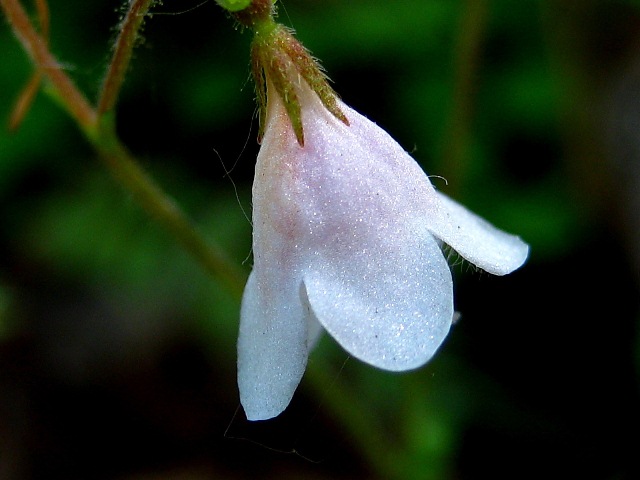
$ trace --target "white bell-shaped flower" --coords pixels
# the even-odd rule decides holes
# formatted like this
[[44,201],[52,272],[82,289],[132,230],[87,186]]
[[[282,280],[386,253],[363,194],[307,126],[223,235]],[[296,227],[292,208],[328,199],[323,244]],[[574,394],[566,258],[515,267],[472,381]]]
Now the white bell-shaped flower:
[[304,135],[304,147],[299,144],[280,96],[269,91],[264,135],[256,166],[253,190],[253,269],[244,291],[238,346],[238,379],[241,402],[249,420],[269,419],[285,410],[305,370],[308,355],[323,328],[351,355],[382,370],[399,371],[419,368],[433,356],[449,331],[454,313],[452,277],[441,244],[447,244],[468,261],[491,274],[504,275],[523,265],[529,249],[518,237],[502,232],[435,189],[417,163],[384,130],[338,100],[349,126],[332,115],[303,80],[297,89]]

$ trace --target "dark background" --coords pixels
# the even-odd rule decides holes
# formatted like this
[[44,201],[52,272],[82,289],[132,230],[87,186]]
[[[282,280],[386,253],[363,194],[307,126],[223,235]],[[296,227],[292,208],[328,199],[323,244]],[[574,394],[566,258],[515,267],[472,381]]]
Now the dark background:
[[[239,406],[235,377],[235,345],[239,303],[161,229],[108,174],[66,113],[41,92],[17,133],[0,130],[0,479],[5,480],[60,479],[359,478],[402,479],[548,478],[639,479],[639,432],[640,114],[640,8],[634,1],[384,0],[288,0],[280,4],[278,20],[297,29],[298,37],[323,63],[343,100],[390,132],[435,178],[438,187],[503,229],[521,235],[531,246],[530,261],[513,275],[497,278],[462,265],[452,266],[456,279],[456,307],[462,315],[435,359],[418,371],[396,375],[358,363],[326,336],[311,357],[309,369],[288,411],[271,422],[247,423]],[[250,31],[242,32],[215,3],[164,1],[147,21],[118,108],[118,130],[123,141],[212,241],[219,244],[245,273],[250,270],[250,188],[257,149],[254,95],[249,73]],[[111,1],[51,0],[51,49],[91,100],[97,95],[120,13]],[[7,118],[32,69],[5,21],[0,30],[0,117]]]

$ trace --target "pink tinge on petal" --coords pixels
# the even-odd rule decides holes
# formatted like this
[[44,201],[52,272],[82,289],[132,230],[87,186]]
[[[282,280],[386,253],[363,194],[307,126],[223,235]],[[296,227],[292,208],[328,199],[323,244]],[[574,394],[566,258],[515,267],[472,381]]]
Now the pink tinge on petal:
[[436,192],[422,169],[383,129],[340,102],[339,106],[351,122],[349,127],[330,114],[304,82],[299,90],[305,139],[304,148],[299,145],[280,99],[270,92],[266,129],[257,162],[253,189],[254,267],[243,298],[238,348],[241,401],[249,419],[266,419],[277,415],[287,406],[303,374],[309,351],[324,327],[350,354],[376,367],[396,371],[417,368],[429,360],[447,335],[454,315],[451,273],[437,240],[442,240],[475,265],[491,273],[503,275],[519,267],[527,258],[528,248],[519,238],[501,231],[447,197]]
[[[347,127],[324,109],[315,95],[308,90],[304,103],[305,147],[298,146],[283,116],[284,132],[263,142],[270,161],[280,169],[280,176],[272,185],[286,179],[288,194],[277,200],[270,196],[273,211],[271,217],[284,233],[294,229],[297,233],[289,251],[300,255],[305,289],[311,309],[319,323],[352,355],[377,367],[397,371],[416,368],[428,361],[446,336],[453,316],[453,294],[451,276],[447,263],[435,239],[427,229],[415,230],[413,225],[424,218],[424,208],[438,203],[436,193],[419,166],[386,132],[345,105],[340,104],[352,124]],[[272,126],[279,120],[274,115]]]

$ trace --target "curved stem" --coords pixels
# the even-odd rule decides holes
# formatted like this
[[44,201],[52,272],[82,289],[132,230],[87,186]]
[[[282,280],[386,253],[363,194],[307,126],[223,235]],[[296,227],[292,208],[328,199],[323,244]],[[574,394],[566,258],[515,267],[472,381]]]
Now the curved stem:
[[[61,70],[55,57],[51,54],[43,37],[37,33],[18,0],[0,0],[0,5],[4,11],[13,30],[39,71],[49,80],[53,92],[77,123],[106,166],[115,178],[135,199],[142,208],[172,234],[177,241],[210,273],[220,281],[236,298],[240,300],[245,281],[245,275],[224,253],[222,249],[206,239],[177,205],[144,170],[116,135],[113,111],[129,64],[137,33],[145,15],[153,0],[132,0],[128,14],[122,24],[111,62],[104,81],[97,108],[93,108],[65,72]],[[402,463],[398,461],[398,450],[385,450],[383,441],[377,442],[380,434],[363,410],[359,408],[356,395],[340,385],[340,394],[328,396],[329,406],[333,413],[347,428],[371,465],[385,478],[401,478]],[[317,362],[309,365],[309,377],[312,389],[322,393],[331,380],[327,375],[328,368],[326,364]]]
[[[96,112],[67,75],[58,66],[58,62],[48,49],[47,43],[36,31],[18,0],[0,0],[1,5],[16,35],[38,69],[50,82],[54,96],[62,103],[78,124],[107,167],[122,186],[132,194],[145,211],[161,223],[202,266],[221,281],[239,299],[245,280],[243,273],[226,257],[221,248],[214,246],[204,238],[170,196],[166,194],[144,170],[116,136],[112,114],[103,114],[99,120]],[[117,67],[112,69],[114,73],[106,76],[110,92],[104,94],[104,105],[113,107],[131,54],[129,47],[123,46],[115,52]],[[133,3],[138,6],[138,15],[143,11],[144,4],[150,5],[150,0],[140,0]],[[135,30],[129,30],[128,36],[134,35]]]

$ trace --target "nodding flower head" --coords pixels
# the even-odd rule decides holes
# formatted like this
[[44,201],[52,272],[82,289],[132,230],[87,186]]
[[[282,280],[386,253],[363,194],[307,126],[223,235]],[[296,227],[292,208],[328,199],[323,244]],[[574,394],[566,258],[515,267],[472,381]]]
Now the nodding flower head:
[[287,407],[305,369],[309,352],[324,329],[351,355],[382,370],[401,371],[419,368],[432,357],[447,335],[454,315],[452,277],[442,248],[444,243],[477,267],[496,275],[504,275],[520,267],[528,256],[528,246],[517,237],[501,231],[435,189],[417,163],[381,128],[341,102],[329,87],[318,87],[325,79],[305,70],[312,57],[301,60],[290,43],[281,41],[292,34],[281,28],[279,41],[270,40],[254,48],[254,62],[259,100],[264,101],[262,122],[263,138],[257,160],[253,190],[253,246],[254,264],[243,295],[238,346],[238,379],[241,401],[249,420],[273,418]]

